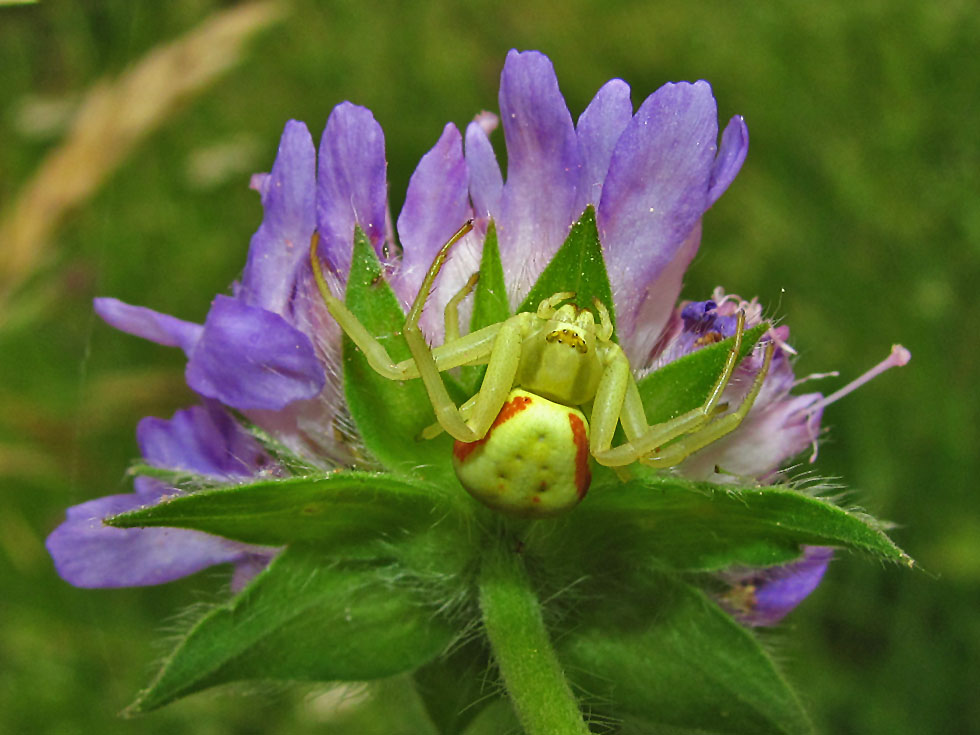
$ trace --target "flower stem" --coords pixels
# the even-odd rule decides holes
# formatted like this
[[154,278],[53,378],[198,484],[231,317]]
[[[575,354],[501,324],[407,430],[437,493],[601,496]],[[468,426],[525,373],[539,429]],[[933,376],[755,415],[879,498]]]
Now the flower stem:
[[479,599],[484,625],[505,685],[517,715],[528,735],[587,735],[590,731],[584,720],[553,648],[542,618],[540,603],[531,585],[521,555],[500,543],[496,548],[488,549],[483,559],[479,583]]

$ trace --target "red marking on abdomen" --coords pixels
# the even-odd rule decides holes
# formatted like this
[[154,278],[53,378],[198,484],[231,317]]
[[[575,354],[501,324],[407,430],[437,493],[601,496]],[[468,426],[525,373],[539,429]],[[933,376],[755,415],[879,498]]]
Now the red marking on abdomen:
[[453,454],[460,463],[464,463],[471,453],[484,444],[489,438],[493,430],[526,408],[533,400],[528,396],[515,396],[511,401],[505,402],[496,418],[482,439],[468,443],[457,440],[454,445]]
[[575,469],[575,481],[579,499],[584,498],[591,483],[591,473],[589,465],[589,459],[590,453],[588,436],[584,423],[581,418],[573,413],[569,413],[569,420],[573,436],[573,440],[576,446]]

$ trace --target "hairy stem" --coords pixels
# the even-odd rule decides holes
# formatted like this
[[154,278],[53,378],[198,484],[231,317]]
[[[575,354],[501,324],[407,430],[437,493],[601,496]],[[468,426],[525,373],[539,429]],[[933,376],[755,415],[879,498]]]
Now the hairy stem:
[[528,735],[587,735],[590,731],[585,723],[553,648],[542,618],[540,603],[531,585],[521,555],[502,544],[487,550],[483,560],[479,584],[479,599],[484,625],[505,685],[519,719]]

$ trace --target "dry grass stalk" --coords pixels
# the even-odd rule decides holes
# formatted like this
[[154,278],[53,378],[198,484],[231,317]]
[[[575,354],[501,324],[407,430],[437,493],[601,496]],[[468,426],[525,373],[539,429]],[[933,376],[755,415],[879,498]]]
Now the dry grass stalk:
[[244,44],[250,37],[279,18],[283,6],[274,2],[254,2],[219,12],[181,38],[158,47],[117,79],[98,82],[86,95],[66,139],[48,155],[0,221],[0,327],[5,323],[9,300],[17,288],[51,257],[50,240],[69,210],[84,202],[126,158],[135,146],[173,113],[179,103],[201,92],[221,74],[239,62]]

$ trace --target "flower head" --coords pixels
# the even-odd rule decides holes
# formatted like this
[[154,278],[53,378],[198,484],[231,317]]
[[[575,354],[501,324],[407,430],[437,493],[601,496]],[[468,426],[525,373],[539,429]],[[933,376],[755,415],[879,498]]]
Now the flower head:
[[[539,52],[509,52],[502,71],[499,104],[508,167],[504,177],[490,141],[498,116],[483,112],[462,132],[450,122],[412,175],[400,214],[394,221],[389,212],[384,134],[369,110],[345,101],[331,112],[317,151],[304,123],[287,122],[271,172],[254,176],[251,184],[261,195],[265,217],[251,240],[241,281],[214,299],[202,325],[108,298],[96,299],[96,312],[113,327],[186,352],[188,385],[201,396],[202,405],[178,413],[170,421],[147,418],[139,426],[140,447],[149,465],[187,471],[225,483],[282,471],[227,410],[239,411],[312,467],[357,467],[360,454],[343,438],[353,433],[339,376],[341,332],[318,297],[306,252],[315,231],[330,288],[341,291],[351,271],[355,232],[363,232],[401,306],[411,304],[439,247],[469,218],[475,229],[462,239],[438,281],[420,324],[431,341],[443,337],[442,310],[479,265],[489,226],[495,226],[509,307],[520,304],[588,206],[593,208],[612,295],[618,339],[637,377],[732,335],[741,310],[748,329],[762,323],[762,307],[718,290],[710,300],[676,306],[685,270],[700,247],[701,218],[734,180],[747,154],[748,132],[742,117],[732,117],[719,137],[716,105],[708,82],[665,84],[634,109],[628,84],[616,78],[605,84],[575,122],[565,104],[551,62]],[[238,543],[193,531],[109,528],[100,524],[103,517],[156,502],[179,491],[143,475],[131,495],[111,496],[70,508],[67,520],[49,537],[48,546],[64,579],[83,587],[162,583],[216,563],[236,563],[245,577],[266,562],[276,550]],[[677,471],[691,479],[775,481],[786,461],[817,441],[823,404],[821,394],[790,395],[795,382],[786,327],[771,328],[766,339],[778,347],[753,409],[738,430],[687,459]],[[744,396],[763,363],[760,351],[742,362],[722,401],[734,405]],[[762,590],[805,573],[816,586],[812,565],[753,579],[758,611],[764,609]],[[798,585],[775,605],[785,612],[805,596]],[[751,624],[777,619],[775,614],[759,615]]]

